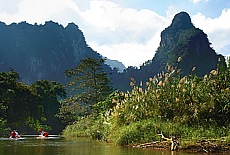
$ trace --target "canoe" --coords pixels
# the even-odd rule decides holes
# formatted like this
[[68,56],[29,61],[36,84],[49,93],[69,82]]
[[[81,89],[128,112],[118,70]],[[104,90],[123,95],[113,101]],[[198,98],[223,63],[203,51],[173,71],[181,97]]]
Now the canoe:
[[9,138],[12,140],[22,140],[26,139],[21,137],[19,138]]
[[26,138],[20,138],[22,137],[18,138],[0,138],[0,140],[24,140]]
[[53,137],[47,136],[49,137],[42,136],[36,137],[38,139],[60,139],[62,137]]
[[48,139],[50,137],[40,136],[35,138],[39,139]]

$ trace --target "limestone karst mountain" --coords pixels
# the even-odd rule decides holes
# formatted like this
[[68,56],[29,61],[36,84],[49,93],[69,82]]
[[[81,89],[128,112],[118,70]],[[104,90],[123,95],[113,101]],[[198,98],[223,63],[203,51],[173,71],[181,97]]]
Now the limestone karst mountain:
[[[19,73],[23,82],[30,83],[41,79],[54,80],[60,82],[65,83],[64,71],[73,67],[76,67],[80,60],[88,57],[97,58],[102,58],[102,56],[87,45],[83,34],[76,24],[70,23],[65,27],[54,22],[50,21],[42,25],[32,25],[25,22],[22,22],[18,24],[14,23],[7,25],[4,23],[0,23],[0,71],[7,71],[12,68]],[[132,66],[128,67],[123,73],[116,69],[112,69],[105,63],[103,67],[112,79],[113,86],[117,89],[122,90],[127,90],[131,88],[129,85],[130,78],[135,78],[136,82],[143,81],[147,81],[151,77],[165,69],[167,63],[173,66],[178,66],[177,61],[178,57],[183,58],[178,67],[181,68],[183,76],[184,75],[190,74],[193,67],[196,67],[195,75],[202,76],[216,68],[218,63],[218,58],[224,59],[224,57],[217,54],[213,48],[212,48],[207,36],[204,32],[192,24],[189,14],[185,12],[179,12],[174,18],[170,26],[164,29],[161,33],[161,41],[154,57],[148,60],[139,68]],[[111,67],[114,68],[114,61],[107,61],[107,63],[111,62]],[[125,67],[121,64],[115,64],[118,66]]]
[[[145,75],[144,79],[146,79],[155,74],[159,73],[165,69],[167,64],[174,66],[178,66],[181,70],[183,75],[191,74],[193,66],[197,68],[194,73],[199,76],[202,76],[208,73],[212,70],[217,68],[218,58],[224,59],[223,55],[218,55],[215,51],[210,45],[211,45],[206,34],[201,30],[197,28],[192,24],[191,19],[188,13],[184,12],[179,12],[181,13],[176,14],[170,26],[164,29],[161,33],[161,39],[160,44],[153,59],[148,61],[142,65],[139,71],[141,75]],[[180,63],[178,64],[177,60],[180,56],[182,58]],[[144,78],[140,78],[140,80]]]
[[[28,84],[37,80],[45,79],[49,80],[53,80],[64,83],[65,79],[64,72],[66,70],[77,66],[81,59],[84,59],[88,57],[97,58],[102,58],[102,56],[98,53],[89,47],[86,42],[83,33],[79,30],[78,26],[73,23],[71,23],[64,27],[54,22],[50,21],[42,25],[32,25],[25,22],[22,22],[18,24],[15,23],[8,25],[4,23],[0,23],[0,71],[9,71],[10,68],[19,73],[22,81]],[[104,66],[108,70],[109,70],[109,66]]]

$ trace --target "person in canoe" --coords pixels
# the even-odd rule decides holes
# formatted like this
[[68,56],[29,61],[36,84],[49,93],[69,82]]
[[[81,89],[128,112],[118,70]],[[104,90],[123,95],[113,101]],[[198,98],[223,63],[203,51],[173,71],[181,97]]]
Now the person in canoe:
[[49,133],[48,132],[44,132],[41,126],[39,130],[40,135],[38,136],[41,136],[48,137]]
[[11,133],[10,139],[11,138],[20,138],[20,136],[18,132],[16,131],[18,130],[13,130]]

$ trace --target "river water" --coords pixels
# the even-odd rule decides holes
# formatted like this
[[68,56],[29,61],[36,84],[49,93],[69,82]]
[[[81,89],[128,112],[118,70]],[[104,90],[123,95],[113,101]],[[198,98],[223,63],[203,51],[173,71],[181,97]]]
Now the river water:
[[36,137],[26,137],[26,138],[22,140],[18,140],[0,139],[0,155],[192,155],[194,154],[190,154],[161,150],[145,149],[141,149],[128,147],[114,146],[116,145],[106,143],[85,138],[64,138],[42,139],[36,139]]

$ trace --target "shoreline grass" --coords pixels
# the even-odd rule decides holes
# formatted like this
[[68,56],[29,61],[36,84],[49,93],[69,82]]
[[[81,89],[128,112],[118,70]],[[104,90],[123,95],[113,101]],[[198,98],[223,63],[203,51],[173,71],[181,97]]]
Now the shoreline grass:
[[176,124],[169,121],[165,121],[154,119],[145,120],[131,123],[129,125],[125,125],[121,127],[116,127],[111,124],[106,127],[101,128],[100,124],[95,123],[92,118],[88,117],[87,119],[83,119],[75,124],[66,127],[66,128],[63,132],[64,135],[68,137],[89,137],[95,139],[102,140],[113,143],[117,145],[133,146],[131,147],[137,146],[141,144],[159,142],[157,145],[143,146],[144,147],[159,148],[170,149],[170,144],[162,139],[158,134],[163,133],[166,137],[177,136],[179,141],[178,151],[195,152],[204,152],[204,150],[212,152],[229,152],[230,150],[229,143],[230,145],[230,127],[225,127],[205,126],[207,127],[199,126],[195,126],[191,127],[187,125],[180,124]]

